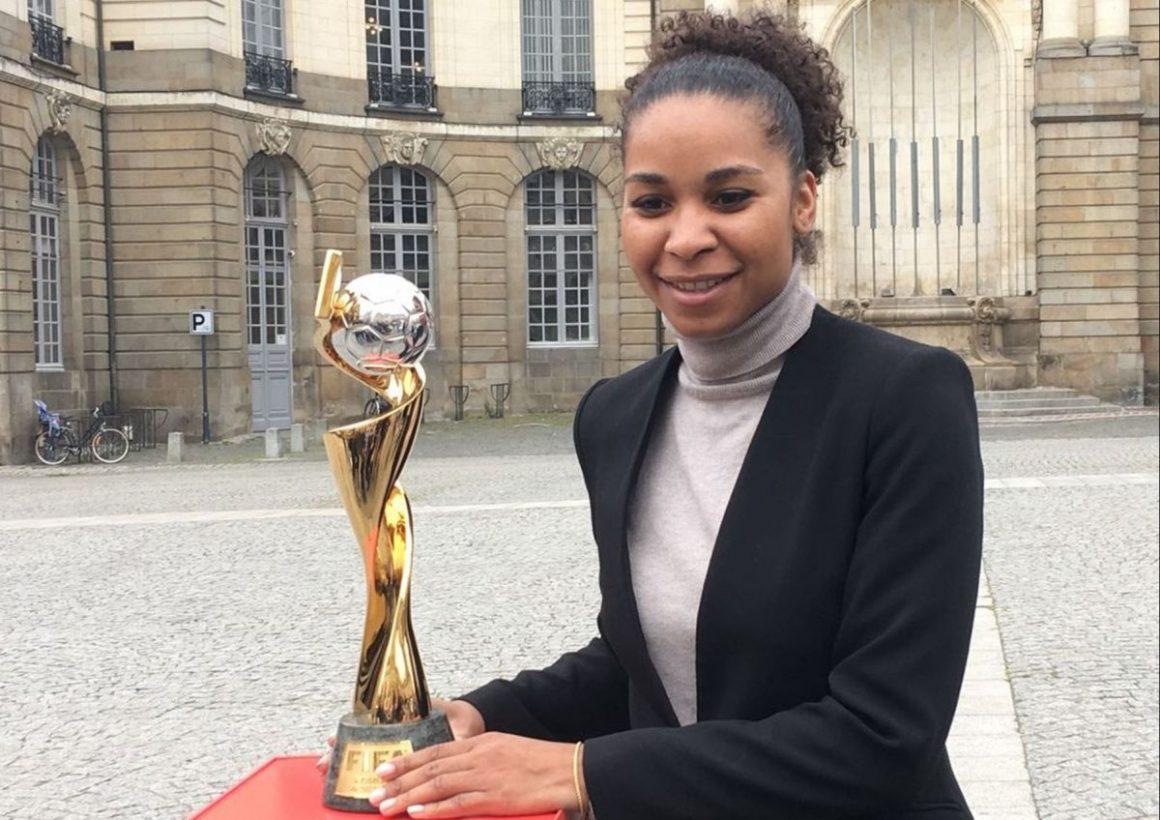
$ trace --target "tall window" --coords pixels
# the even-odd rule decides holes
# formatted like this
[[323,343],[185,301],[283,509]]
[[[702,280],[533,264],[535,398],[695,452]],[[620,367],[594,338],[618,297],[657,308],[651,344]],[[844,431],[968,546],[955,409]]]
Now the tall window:
[[38,143],[30,181],[30,250],[32,277],[34,350],[36,367],[55,368],[62,366],[60,268],[61,249],[60,236],[60,212],[62,196],[55,151],[48,137],[41,137]]
[[371,271],[398,274],[415,284],[428,298],[432,298],[432,252],[434,225],[433,204],[430,181],[420,172],[406,167],[384,166],[373,173],[370,180]]
[[367,0],[365,7],[367,22],[367,65],[370,101],[374,105],[433,107],[433,77],[429,75],[428,54],[426,0]]
[[592,61],[592,15],[591,0],[522,0],[523,96],[525,113],[590,114],[595,110],[595,95]]
[[596,294],[595,258],[596,230],[595,190],[591,179],[580,171],[541,171],[528,178],[525,185],[526,251],[528,278],[528,341],[532,344],[582,344],[596,342],[595,314]]
[[284,9],[282,0],[242,0],[243,22],[243,43],[247,88],[286,96],[293,93],[293,77],[291,63],[285,59],[284,36]]
[[285,345],[288,337],[287,262],[287,196],[285,174],[279,163],[268,157],[259,157],[250,164],[246,176],[246,245],[247,333],[250,346]]
[[63,28],[55,24],[55,0],[28,0],[28,17],[31,30],[33,52],[36,56],[58,64],[65,64]]

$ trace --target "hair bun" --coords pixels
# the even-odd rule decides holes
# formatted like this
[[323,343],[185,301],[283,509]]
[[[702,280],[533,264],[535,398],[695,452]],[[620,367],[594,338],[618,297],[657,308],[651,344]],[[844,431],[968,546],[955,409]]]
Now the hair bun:
[[828,168],[842,166],[842,149],[848,144],[849,132],[842,113],[843,88],[840,76],[827,51],[809,38],[800,26],[779,15],[763,12],[750,12],[738,17],[728,14],[682,11],[663,20],[648,49],[649,62],[645,69],[625,84],[630,93],[651,73],[661,66],[691,54],[706,53],[744,58],[779,79],[790,92],[801,114],[805,153],[804,165],[820,180]]

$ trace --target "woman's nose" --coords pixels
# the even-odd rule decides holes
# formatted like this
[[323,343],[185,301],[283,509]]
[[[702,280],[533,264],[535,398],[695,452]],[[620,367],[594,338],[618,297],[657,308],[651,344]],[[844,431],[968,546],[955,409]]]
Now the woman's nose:
[[701,209],[691,207],[677,208],[673,214],[670,230],[664,246],[665,252],[684,260],[691,260],[699,254],[717,247],[717,238],[706,215]]

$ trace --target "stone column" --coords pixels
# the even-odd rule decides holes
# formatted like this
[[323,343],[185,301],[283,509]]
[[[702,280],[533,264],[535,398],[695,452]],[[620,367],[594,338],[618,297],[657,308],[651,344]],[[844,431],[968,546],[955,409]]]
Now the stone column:
[[1099,0],[1094,6],[1094,38],[1088,52],[1093,56],[1117,56],[1137,53],[1138,49],[1130,40],[1130,0]]
[[1078,12],[1078,0],[1042,0],[1042,32],[1037,54],[1040,58],[1061,57],[1076,57],[1086,55],[1086,50],[1079,39]]
[[1036,197],[1037,277],[1040,314],[1039,385],[1071,388],[1114,402],[1137,404],[1143,399],[1145,382],[1141,288],[1141,216],[1141,180],[1142,74],[1139,56],[1121,51],[1109,56],[1087,56],[1081,45],[1073,56],[1062,36],[1075,32],[1050,16],[1053,9],[1066,5],[1074,12],[1074,3],[1044,2],[1044,34],[1035,63],[1035,106],[1032,118],[1036,131]]

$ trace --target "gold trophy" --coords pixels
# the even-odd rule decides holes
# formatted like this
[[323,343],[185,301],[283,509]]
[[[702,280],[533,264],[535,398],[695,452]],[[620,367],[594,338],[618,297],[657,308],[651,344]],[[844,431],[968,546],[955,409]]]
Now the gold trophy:
[[398,478],[414,443],[425,403],[425,374],[419,362],[431,338],[431,307],[421,292],[404,277],[373,273],[358,277],[342,288],[342,253],[327,251],[315,308],[317,349],[337,368],[373,390],[386,404],[383,414],[328,431],[324,436],[325,448],[342,500],[362,552],[369,596],[352,712],[341,718],[324,792],[324,805],[335,809],[375,813],[367,798],[381,783],[374,770],[385,761],[453,738],[446,716],[432,709],[410,619],[412,542],[410,506]]

